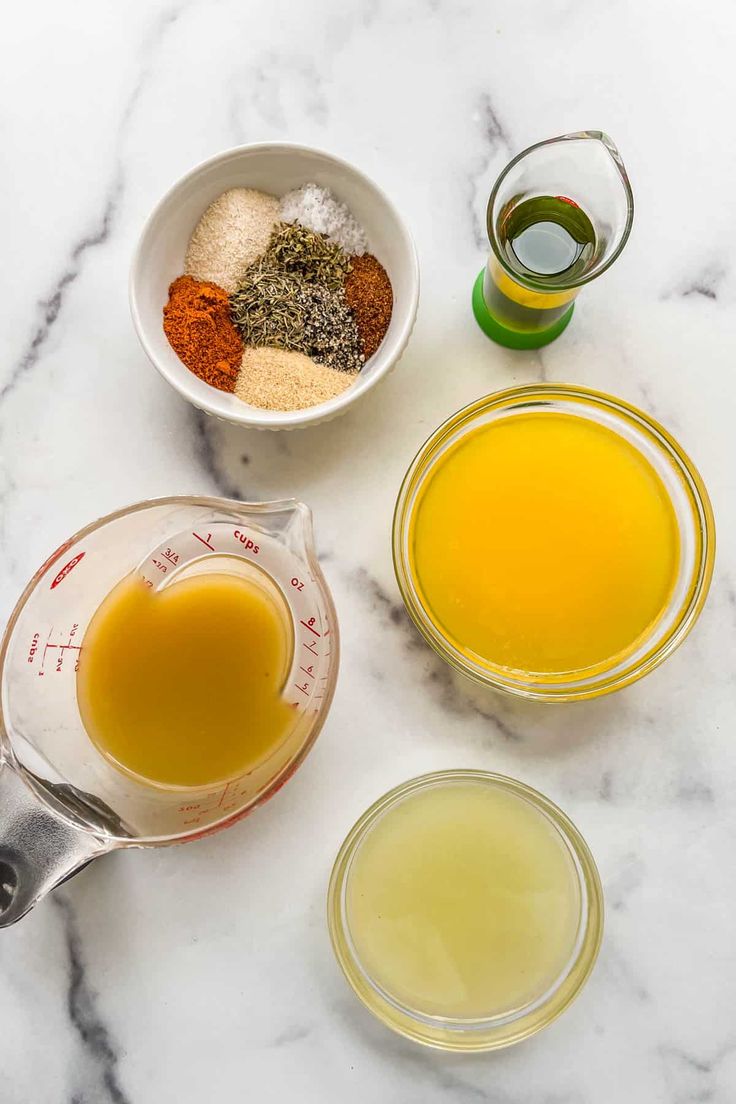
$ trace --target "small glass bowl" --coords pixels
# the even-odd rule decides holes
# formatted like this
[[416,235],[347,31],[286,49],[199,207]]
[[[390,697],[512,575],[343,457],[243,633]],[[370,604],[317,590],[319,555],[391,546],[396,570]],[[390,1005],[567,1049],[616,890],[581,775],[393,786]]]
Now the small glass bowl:
[[[475,770],[451,770],[427,774],[408,781],[384,795],[361,816],[344,841],[334,864],[328,894],[328,924],[334,952],[348,982],[363,1004],[386,1026],[416,1042],[442,1050],[466,1052],[495,1050],[520,1042],[547,1026],[563,1012],[578,994],[593,969],[600,946],[603,930],[603,894],[597,868],[585,841],[568,817],[544,795],[518,781],[501,775]],[[521,1008],[487,1019],[461,1019],[424,1014],[405,1005],[378,984],[361,962],[349,929],[347,905],[347,892],[353,862],[372,829],[386,812],[420,791],[469,781],[492,787],[500,787],[520,800],[528,802],[551,823],[569,854],[578,880],[580,908],[578,926],[573,953],[554,983]]]
[[[673,437],[652,418],[626,402],[597,391],[560,384],[538,384],[496,392],[458,411],[435,430],[418,452],[408,470],[398,496],[393,523],[393,558],[397,580],[405,605],[416,626],[433,649],[454,668],[479,683],[528,700],[565,702],[596,697],[626,687],[660,665],[684,641],[704,606],[712,576],[715,553],[715,523],[707,491],[697,469]],[[480,426],[537,410],[573,414],[607,426],[635,446],[658,473],[669,495],[679,529],[681,555],[678,575],[667,608],[634,650],[589,670],[548,677],[504,669],[463,654],[439,629],[422,602],[411,570],[409,550],[410,522],[417,496],[438,461],[459,439]]]

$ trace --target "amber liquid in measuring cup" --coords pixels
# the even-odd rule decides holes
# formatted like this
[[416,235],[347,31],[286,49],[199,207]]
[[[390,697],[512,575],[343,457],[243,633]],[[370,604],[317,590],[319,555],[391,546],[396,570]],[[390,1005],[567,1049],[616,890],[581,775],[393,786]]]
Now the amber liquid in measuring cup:
[[294,722],[294,711],[281,697],[293,650],[293,633],[287,610],[278,607],[277,599],[251,579],[224,572],[202,573],[175,581],[155,591],[137,574],[125,578],[108,594],[95,613],[84,636],[77,677],[77,699],[87,734],[102,754],[119,769],[157,786],[197,788],[218,784],[243,775],[262,762],[283,742]]

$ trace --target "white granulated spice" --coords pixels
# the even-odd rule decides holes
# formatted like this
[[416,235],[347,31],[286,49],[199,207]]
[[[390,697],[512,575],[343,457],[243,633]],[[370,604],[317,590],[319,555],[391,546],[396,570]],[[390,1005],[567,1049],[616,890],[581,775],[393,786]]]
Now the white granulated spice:
[[245,347],[235,390],[236,396],[248,404],[263,409],[279,411],[292,411],[314,406],[336,396],[352,385],[359,373],[339,371],[314,361],[303,353],[271,347]]
[[339,245],[349,254],[362,255],[368,249],[368,242],[363,228],[354,218],[345,204],[338,201],[331,191],[314,183],[308,183],[282,197],[279,211],[281,222],[295,222],[318,233],[324,234],[329,240]]
[[206,208],[190,239],[185,260],[185,274],[201,281],[215,283],[231,295],[236,290],[247,268],[265,252],[278,215],[279,202],[276,197],[253,189],[235,188],[225,192]]

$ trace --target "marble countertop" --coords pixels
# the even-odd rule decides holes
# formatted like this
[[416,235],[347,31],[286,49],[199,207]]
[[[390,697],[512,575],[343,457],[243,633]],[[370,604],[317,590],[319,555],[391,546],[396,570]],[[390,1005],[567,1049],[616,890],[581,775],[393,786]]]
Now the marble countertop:
[[[255,816],[219,836],[182,848],[119,853],[93,864],[0,937],[0,1098],[4,1104],[151,1104],[216,1101],[382,1104],[732,1104],[736,1096],[736,744],[733,737],[736,610],[736,495],[732,424],[736,407],[736,146],[732,138],[736,9],[724,0],[699,7],[682,3],[449,0],[271,0],[38,3],[5,12],[2,123],[3,296],[0,380],[1,608],[7,614],[32,571],[63,538],[95,516],[148,496],[199,491],[251,499],[298,495],[314,509],[319,552],[340,613],[344,652],[335,704],[315,749],[291,783]],[[546,708],[482,696],[433,658],[403,616],[389,558],[389,519],[401,476],[419,443],[445,416],[484,392],[544,378],[608,389],[653,413],[676,434],[702,471],[713,498],[721,545],[711,597],[691,639],[662,669],[623,693],[580,706]],[[323,147],[354,161],[389,191],[416,234],[424,286],[416,331],[399,369],[347,416],[311,430],[278,435],[240,431],[198,415],[162,382],[135,341],[125,286],[131,252],[146,212],[175,178],[197,161],[229,145],[280,137]],[[550,1030],[505,1053],[467,1058],[425,1051],[384,1030],[354,999],[333,959],[325,926],[324,894],[334,853],[354,818],[381,792],[416,773],[468,765],[512,774],[547,793],[576,820],[597,858],[607,895],[607,929],[598,967],[576,1004]],[[573,324],[558,342],[538,354],[501,351],[480,334],[468,309],[471,284],[484,259],[483,213],[489,186],[508,157],[540,138],[586,127],[606,129],[618,143],[634,184],[637,208],[633,237],[616,266],[581,296]]]

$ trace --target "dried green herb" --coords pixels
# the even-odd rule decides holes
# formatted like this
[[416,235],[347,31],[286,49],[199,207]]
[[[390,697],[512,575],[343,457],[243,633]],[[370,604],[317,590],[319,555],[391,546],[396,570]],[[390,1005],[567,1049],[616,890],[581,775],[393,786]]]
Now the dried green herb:
[[299,351],[303,351],[304,337],[304,306],[299,296],[303,281],[292,275],[287,274],[264,256],[247,269],[244,279],[235,293],[230,296],[230,307],[232,320],[241,333],[245,346],[269,346]]
[[351,265],[350,259],[338,244],[331,242],[324,236],[298,224],[281,222],[274,227],[264,259],[268,259],[287,273],[303,277],[306,281],[318,283],[333,290],[338,290],[343,286]]

